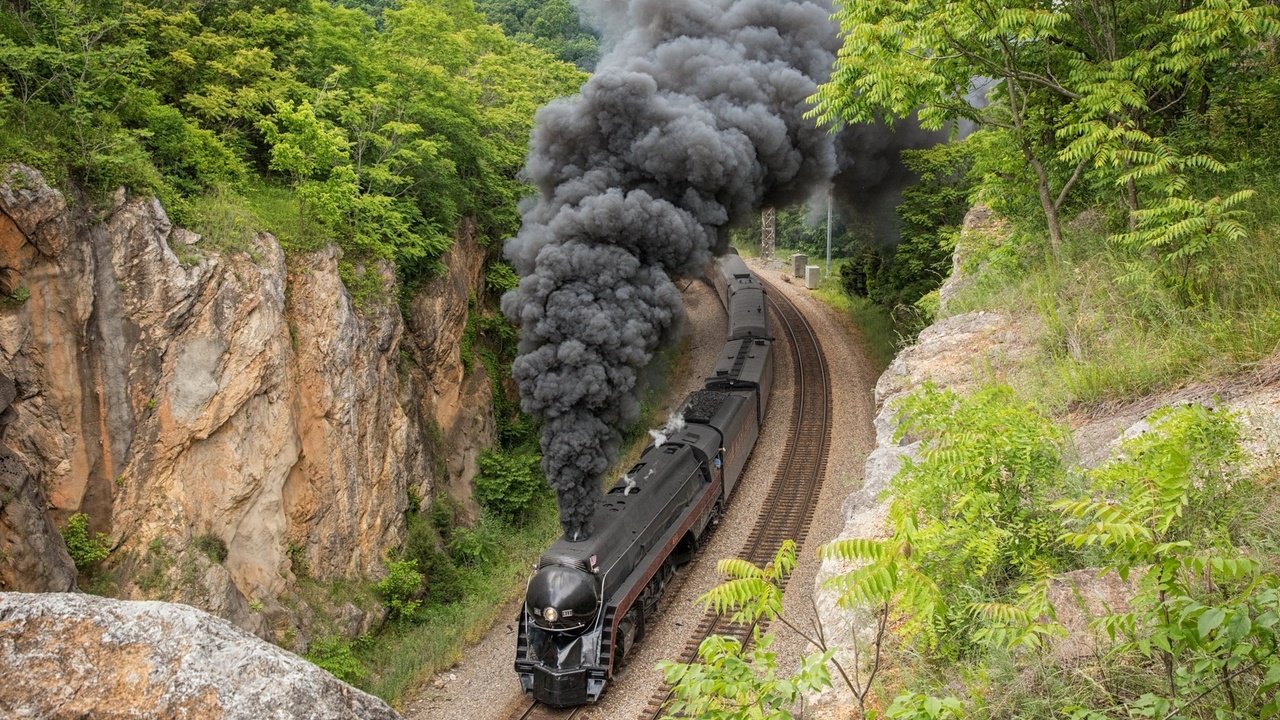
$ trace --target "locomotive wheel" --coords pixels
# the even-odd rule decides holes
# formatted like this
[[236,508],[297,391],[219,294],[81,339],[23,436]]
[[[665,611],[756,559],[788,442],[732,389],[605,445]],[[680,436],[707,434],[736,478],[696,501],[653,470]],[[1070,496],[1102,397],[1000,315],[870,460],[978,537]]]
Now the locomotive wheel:
[[[645,626],[643,613],[634,606],[627,614],[619,625],[615,647],[615,670],[620,670],[627,665],[627,656],[631,647],[643,637]],[[627,639],[630,634],[631,642]]]

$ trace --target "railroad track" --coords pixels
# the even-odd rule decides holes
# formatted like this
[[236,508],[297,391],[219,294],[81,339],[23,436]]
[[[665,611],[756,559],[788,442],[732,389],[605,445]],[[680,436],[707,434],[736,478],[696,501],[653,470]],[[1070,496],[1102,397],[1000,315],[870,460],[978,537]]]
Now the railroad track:
[[[761,280],[770,290],[768,297],[779,327],[789,338],[794,370],[792,416],[780,466],[771,483],[761,515],[738,556],[760,566],[770,561],[785,538],[795,540],[798,550],[803,549],[824,477],[830,447],[831,399],[826,361],[817,335],[800,310],[770,283]],[[690,635],[681,655],[681,662],[694,662],[701,641],[714,634],[734,637],[745,645],[749,643],[755,625],[733,624],[728,616],[706,613]],[[642,720],[657,720],[662,717],[662,709],[672,697],[671,688],[664,686],[654,693],[641,716]]]
[[511,716],[511,720],[570,720],[575,717],[584,706],[556,709],[530,699],[524,699]]

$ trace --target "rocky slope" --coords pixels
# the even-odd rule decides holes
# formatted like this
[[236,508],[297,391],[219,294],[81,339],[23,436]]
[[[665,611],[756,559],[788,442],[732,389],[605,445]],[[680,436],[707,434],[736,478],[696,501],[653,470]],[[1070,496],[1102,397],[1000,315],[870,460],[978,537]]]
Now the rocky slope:
[[[67,558],[54,543],[29,540],[22,527],[61,527],[70,513],[87,513],[92,531],[107,533],[113,550],[107,566],[122,596],[174,599],[204,608],[264,637],[305,639],[309,610],[299,610],[296,594],[300,574],[323,581],[378,576],[387,550],[401,542],[407,498],[446,490],[465,500],[479,450],[493,439],[490,388],[482,370],[466,374],[459,349],[471,295],[483,291],[483,250],[463,231],[445,261],[450,271],[417,293],[404,320],[394,304],[357,309],[338,276],[338,251],[332,248],[286,261],[278,242],[260,233],[245,251],[217,251],[211,241],[172,225],[158,201],[117,194],[110,208],[96,212],[80,197],[71,202],[29,167],[9,166],[0,177],[0,292],[10,296],[0,307],[0,372],[16,383],[0,469],[29,480],[3,480],[22,494],[24,513],[13,520],[6,500],[0,542],[7,555],[0,590],[67,590]],[[355,617],[351,629],[366,627],[372,618]]]
[[[1036,318],[979,311],[947,316],[947,302],[969,282],[962,269],[965,249],[999,236],[1005,227],[984,208],[976,207],[967,215],[958,246],[953,273],[941,290],[941,319],[923,331],[914,345],[901,351],[876,384],[876,444],[864,467],[864,485],[845,500],[845,526],[838,538],[884,538],[889,504],[885,492],[905,457],[913,455],[919,445],[909,437],[895,441],[894,402],[928,382],[963,393],[987,382],[998,382],[1020,365],[1031,361],[1038,336]],[[1068,460],[1080,467],[1095,467],[1112,457],[1121,440],[1147,430],[1145,419],[1156,408],[1192,401],[1232,409],[1241,421],[1242,445],[1251,461],[1265,467],[1280,462],[1280,356],[1279,352],[1247,375],[1193,385],[1160,395],[1135,399],[1123,406],[1062,418],[1070,429],[1071,445]],[[1088,621],[1106,607],[1124,607],[1129,590],[1113,576],[1099,577],[1096,571],[1082,570],[1061,577],[1049,593],[1059,619],[1071,634],[1054,649],[1063,658],[1085,657],[1092,652]],[[854,667],[853,638],[865,650],[874,638],[872,619],[837,606],[837,593],[824,587],[826,580],[853,568],[837,561],[825,560],[815,583],[815,601],[827,636],[846,668]],[[842,686],[815,699],[821,717],[843,717],[853,700]]]

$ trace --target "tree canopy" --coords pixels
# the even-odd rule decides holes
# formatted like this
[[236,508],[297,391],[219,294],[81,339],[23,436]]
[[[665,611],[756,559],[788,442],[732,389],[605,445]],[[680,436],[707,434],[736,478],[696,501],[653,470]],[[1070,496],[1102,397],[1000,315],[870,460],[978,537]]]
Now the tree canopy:
[[462,216],[474,217],[483,237],[502,238],[516,228],[515,200],[524,191],[517,178],[535,109],[553,97],[574,91],[585,76],[540,49],[507,38],[466,0],[401,2],[353,9],[318,0],[206,3],[182,0],[162,8],[133,0],[34,0],[0,4],[0,115],[8,131],[0,143],[0,160],[21,160],[91,188],[127,187],[158,194],[180,222],[189,218],[193,201],[213,191],[252,195],[256,185],[286,182],[292,189],[301,243],[334,239],[355,256],[394,260],[406,277],[432,271]]
[[581,69],[589,71],[594,68],[599,56],[598,39],[594,32],[580,21],[577,11],[568,0],[477,0],[477,6],[491,21],[501,26],[506,34],[514,39],[545,50],[563,61],[572,63]]
[[837,12],[844,40],[830,82],[819,89],[814,116],[823,121],[866,122],[880,117],[903,118],[917,111],[925,127],[939,128],[949,120],[966,119],[1000,136],[998,143],[1014,152],[991,173],[1035,188],[1056,256],[1061,242],[1061,213],[1079,184],[1117,188],[1128,213],[1126,240],[1150,246],[1177,259],[1197,233],[1208,237],[1239,232],[1228,212],[1241,198],[1198,200],[1192,184],[1196,173],[1221,171],[1221,163],[1176,141],[1170,134],[1180,118],[1204,109],[1216,93],[1230,92],[1264,65],[1273,51],[1265,41],[1280,33],[1275,5],[1247,0],[1206,0],[1173,4],[1157,1],[1118,4],[1079,0],[1045,3],[1034,0],[848,0]]

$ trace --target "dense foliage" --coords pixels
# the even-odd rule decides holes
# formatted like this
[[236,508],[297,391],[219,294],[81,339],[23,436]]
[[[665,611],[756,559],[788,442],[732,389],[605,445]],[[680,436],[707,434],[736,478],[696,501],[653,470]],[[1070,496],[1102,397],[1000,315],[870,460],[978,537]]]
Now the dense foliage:
[[[523,191],[517,179],[534,110],[549,98],[575,90],[583,76],[570,66],[485,24],[469,1],[400,3],[380,10],[377,26],[367,13],[317,0],[218,3],[180,2],[161,7],[129,0],[39,1],[0,4],[0,117],[7,131],[0,138],[0,160],[19,160],[98,192],[124,185],[137,192],[156,192],[178,221],[205,229],[209,195],[244,197],[289,245],[311,247],[333,239],[354,258],[393,260],[408,278],[433,272],[461,217],[475,218],[482,238],[498,239],[514,231],[518,219],[514,203]],[[269,188],[282,183],[294,191],[282,201]]]
[[581,22],[577,10],[569,0],[477,0],[477,6],[491,22],[498,24],[509,37],[542,49],[562,60],[587,71],[593,69],[599,56],[598,39],[595,33]]
[[77,569],[83,571],[90,569],[108,556],[110,549],[106,535],[102,533],[91,533],[88,528],[89,518],[85,513],[74,513],[68,519],[62,531],[62,536],[68,553]]
[[[814,116],[827,121],[869,121],[879,117],[904,118],[918,111],[925,127],[940,127],[948,120],[967,119],[993,135],[985,147],[988,179],[1025,197],[1030,189],[1043,215],[1054,257],[1061,256],[1063,212],[1080,201],[1072,192],[1083,187],[1096,199],[1110,195],[1126,208],[1125,229],[1118,240],[1153,252],[1162,263],[1190,272],[1203,245],[1243,233],[1236,209],[1248,196],[1248,190],[1205,198],[1196,191],[1197,178],[1227,169],[1219,160],[1181,140],[1175,131],[1183,118],[1202,113],[1215,97],[1235,95],[1274,62],[1274,39],[1280,30],[1274,5],[1246,0],[1206,0],[1174,6],[1155,2],[1103,7],[1090,2],[1008,2],[995,6],[971,0],[856,0],[842,4],[838,15],[845,40],[830,82],[819,90]],[[972,101],[974,78],[985,78],[985,102]]]
[[[1124,441],[1112,461],[1086,473],[1087,488],[1063,481],[1063,432],[1033,409],[1015,402],[1008,387],[990,386],[966,398],[927,387],[901,405],[903,430],[921,439],[919,459],[907,462],[894,481],[887,539],[841,539],[822,548],[821,555],[853,564],[853,569],[826,582],[840,594],[839,602],[870,624],[852,633],[853,659],[832,663],[869,718],[874,712],[866,701],[873,693],[888,704],[883,716],[908,720],[931,718],[1069,717],[1078,720],[1117,718],[1265,718],[1280,715],[1280,577],[1274,572],[1275,487],[1242,468],[1238,421],[1226,412],[1190,404],[1153,412],[1147,432]],[[788,717],[794,698],[777,694],[776,688],[827,686],[833,678],[815,668],[834,657],[824,638],[845,629],[819,627],[809,643],[817,647],[793,675],[780,677],[772,655],[746,653],[721,641],[707,643],[696,664],[666,666],[677,698],[730,711],[717,717]],[[1062,572],[1091,565],[1091,573],[1115,573],[1132,596],[1127,605],[1104,609],[1096,622],[1097,664],[1072,684],[1054,656],[1043,652],[1051,638],[1064,635],[1047,590]],[[782,614],[778,581],[792,567],[784,546],[774,565],[761,569],[735,559],[719,565],[729,579],[702,598],[709,607],[747,621],[778,619],[794,630]],[[892,686],[875,684],[890,653],[898,666]]]

